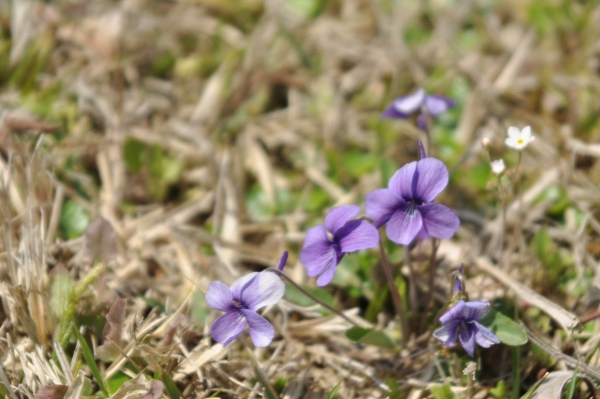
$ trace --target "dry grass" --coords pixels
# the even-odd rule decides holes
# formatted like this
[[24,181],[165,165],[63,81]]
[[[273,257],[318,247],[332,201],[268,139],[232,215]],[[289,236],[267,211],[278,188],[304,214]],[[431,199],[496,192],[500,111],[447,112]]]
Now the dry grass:
[[[520,354],[501,344],[477,354],[479,374],[472,392],[475,398],[492,397],[489,391],[504,379],[510,388],[516,358],[521,394],[547,371],[575,369],[597,382],[599,327],[592,316],[599,304],[600,223],[596,214],[600,196],[600,76],[600,8],[592,2],[525,2],[330,0],[314,17],[302,11],[301,4],[318,5],[319,1],[250,0],[120,1],[1,2],[0,123],[0,162],[2,233],[1,272],[0,388],[6,397],[74,397],[103,394],[72,326],[79,328],[94,354],[111,352],[94,361],[113,398],[158,398],[163,384],[165,397],[257,398],[265,393],[249,358],[256,357],[261,373],[284,398],[324,398],[340,380],[338,398],[372,398],[441,398],[431,386],[450,382],[454,395],[471,396],[462,373],[467,357],[443,348],[430,337],[436,314],[423,314],[425,328],[415,328],[408,346],[399,350],[352,344],[342,333],[352,325],[315,305],[307,307],[286,299],[265,311],[278,333],[269,348],[246,350],[242,344],[216,345],[207,331],[217,315],[204,304],[203,293],[213,279],[230,283],[246,272],[274,266],[283,250],[292,253],[285,271],[299,283],[312,285],[297,258],[305,230],[322,220],[325,210],[337,204],[362,203],[366,193],[381,186],[386,162],[398,167],[416,158],[420,132],[409,122],[378,122],[378,115],[391,99],[423,85],[433,92],[457,97],[460,106],[433,129],[433,153],[450,165],[452,183],[438,200],[456,209],[463,222],[454,239],[441,242],[437,260],[436,312],[445,304],[450,272],[465,261],[470,296],[518,308],[535,344],[522,346]],[[502,147],[507,126],[531,125],[537,140],[523,153],[521,191],[507,204],[506,233],[489,178],[481,137],[492,139],[492,155],[514,166],[516,158]],[[385,284],[373,252],[367,290],[357,274],[328,290],[339,308],[360,325],[395,331],[396,326],[389,297],[370,318],[365,312]],[[106,314],[119,297],[127,301],[122,314],[108,321],[122,330],[122,336],[102,334]],[[427,270],[428,243],[413,248],[413,263],[418,271]],[[100,217],[110,226],[86,241],[82,233]],[[396,251],[391,258],[403,274],[403,253]],[[43,396],[37,390],[54,383],[63,386]],[[90,240],[101,243],[95,266]],[[427,292],[425,273],[418,289]],[[582,331],[574,327],[593,318]],[[128,380],[114,395],[112,389]]]

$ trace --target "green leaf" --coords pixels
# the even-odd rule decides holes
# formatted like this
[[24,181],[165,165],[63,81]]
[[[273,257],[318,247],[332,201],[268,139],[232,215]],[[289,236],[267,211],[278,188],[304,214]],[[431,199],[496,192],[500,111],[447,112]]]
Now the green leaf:
[[73,326],[73,329],[76,335],[81,347],[82,353],[86,363],[90,369],[90,370],[100,389],[105,396],[110,396],[105,386],[103,381],[102,376],[97,366],[94,356],[87,343],[85,339],[81,334],[77,326]]
[[384,348],[394,348],[395,345],[391,338],[383,331],[360,327],[353,327],[345,331],[345,336],[351,341],[357,343],[361,343],[365,344],[372,345]]
[[508,397],[508,391],[507,386],[504,380],[502,380],[498,382],[498,383],[495,388],[490,389],[490,394],[493,396],[498,399],[503,399],[507,397]]
[[338,383],[327,396],[326,399],[334,399],[336,394],[340,387],[343,380],[340,380]]
[[521,325],[493,309],[490,309],[486,315],[478,321],[481,324],[486,327],[495,334],[502,343],[511,346],[516,346],[525,344],[528,340],[527,334]]
[[172,379],[168,373],[161,369],[160,372],[159,378],[163,382],[165,390],[170,399],[179,399],[183,396]]
[[204,293],[200,290],[197,290],[193,295],[191,303],[191,319],[201,325],[205,324],[211,312],[210,308],[206,302]]
[[439,385],[441,384],[436,384],[431,387],[431,393],[434,399],[454,399],[454,395],[452,392],[449,384]]
[[106,381],[106,387],[109,393],[112,395],[126,382],[132,379],[130,377],[121,371],[117,371],[113,376]]
[[63,207],[60,218],[60,224],[62,228],[66,233],[69,239],[73,239],[82,235],[86,230],[90,222],[89,217],[83,206],[79,203],[72,200],[68,200]]

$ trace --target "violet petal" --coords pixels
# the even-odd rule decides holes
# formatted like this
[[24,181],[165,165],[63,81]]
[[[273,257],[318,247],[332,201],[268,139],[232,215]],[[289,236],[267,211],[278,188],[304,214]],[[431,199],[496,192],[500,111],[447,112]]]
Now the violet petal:
[[319,243],[330,242],[324,225],[320,224],[315,226],[308,230],[305,236],[305,239],[303,247],[306,247],[313,244]]
[[274,273],[268,271],[264,271],[259,273],[250,283],[244,287],[241,293],[241,303],[248,309],[255,311],[265,306],[273,305],[281,299],[285,291],[285,285],[279,276]]
[[205,295],[205,300],[208,305],[213,309],[224,311],[226,312],[231,310],[234,308],[233,301],[233,297],[229,287],[220,281],[214,281],[209,284],[207,291]]
[[441,316],[439,320],[442,324],[447,324],[449,321],[454,320],[461,320],[462,318],[462,313],[465,306],[465,301],[461,300],[458,302]]
[[232,312],[228,312],[222,315],[215,321],[211,327],[211,334],[214,340],[220,343],[224,346],[226,346],[240,335],[243,331],[247,324],[246,319],[243,314],[236,310]]
[[477,344],[482,347],[487,348],[494,344],[499,344],[500,340],[496,336],[495,334],[485,327],[479,323],[473,320],[472,324],[476,330],[475,337]]
[[450,108],[455,107],[455,101],[447,97],[436,95],[427,95],[425,99],[425,105],[430,115],[435,116],[439,115],[445,112]]
[[254,311],[247,309],[242,309],[241,311],[246,318],[249,325],[249,334],[252,341],[256,347],[267,347],[272,341],[275,334],[274,328],[271,323]]
[[335,252],[334,250],[329,242],[319,242],[303,248],[300,253],[300,261],[307,270],[308,277],[313,277],[322,273],[329,264],[331,264]]
[[457,330],[460,320],[455,320],[447,323],[433,333],[433,336],[441,342],[445,346],[452,346],[456,343],[457,335]]
[[316,282],[318,286],[325,286],[330,283],[333,278],[338,263],[341,258],[339,259],[338,260],[337,255],[334,250],[332,257],[331,265],[319,276]]
[[256,277],[260,273],[256,272],[252,272],[245,275],[240,278],[233,283],[229,288],[232,294],[233,300],[237,302],[242,302],[242,291],[246,285],[250,284],[251,280]]
[[424,101],[426,96],[424,88],[420,88],[415,92],[407,96],[397,98],[393,101],[393,105],[396,110],[401,113],[406,114],[410,114],[420,109]]
[[462,312],[462,318],[469,320],[477,320],[483,317],[487,313],[491,303],[484,301],[469,301],[465,303],[465,306]]
[[428,234],[433,237],[444,239],[452,237],[460,225],[460,221],[457,215],[449,208],[443,205],[435,203],[431,203],[423,205],[417,207],[423,219],[423,225]]
[[390,179],[388,185],[389,189],[393,191],[397,195],[403,199],[407,202],[414,199],[413,186],[413,182],[418,163],[423,161],[414,161],[405,165],[398,170]]
[[[423,226],[417,235],[417,238],[421,240],[424,240],[430,237],[430,236],[425,228],[425,225],[423,225]],[[423,215],[422,216],[423,218]]]
[[327,230],[334,234],[352,218],[357,215],[361,208],[357,205],[343,205],[334,208],[329,211],[325,218],[325,226]]
[[415,179],[413,185],[413,198],[426,203],[431,201],[448,185],[448,171],[443,162],[435,158],[426,158],[417,162],[415,174]]
[[377,229],[371,224],[362,220],[355,220],[357,221],[352,221],[346,224],[342,230],[337,232],[341,234],[348,224],[355,224],[352,222],[358,222],[358,225],[350,232],[340,237],[338,242],[339,242],[341,252],[347,253],[375,247],[379,241],[379,234]]
[[423,221],[420,213],[409,204],[395,212],[386,225],[386,233],[388,238],[392,241],[398,244],[407,245],[417,236],[423,224]]
[[386,108],[380,116],[379,118],[382,119],[407,119],[411,116],[410,115],[400,112],[394,107],[394,103],[392,103]]
[[469,356],[473,356],[474,353],[476,340],[475,339],[475,328],[468,323],[461,323],[460,327],[460,331],[459,338],[462,346],[469,355]]
[[389,189],[376,189],[368,194],[365,199],[366,205],[365,209],[367,214],[374,222],[374,227],[378,228],[388,222],[389,218],[394,214],[398,207],[405,204],[404,200],[399,199],[397,195]]

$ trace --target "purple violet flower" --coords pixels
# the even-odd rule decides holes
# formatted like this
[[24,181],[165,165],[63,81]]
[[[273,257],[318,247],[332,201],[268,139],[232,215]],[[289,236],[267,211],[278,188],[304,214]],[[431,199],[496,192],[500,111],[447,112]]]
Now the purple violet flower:
[[408,119],[414,112],[419,112],[418,121],[418,125],[421,130],[426,130],[426,115],[437,116],[445,112],[450,108],[455,107],[455,101],[447,97],[436,95],[428,95],[423,88],[419,88],[417,91],[407,96],[396,98],[384,111],[381,115],[380,119],[390,118],[395,119]]
[[275,332],[273,326],[264,318],[257,313],[260,308],[277,303],[283,296],[285,289],[285,284],[274,272],[265,271],[251,273],[236,280],[230,287],[219,281],[211,282],[205,296],[206,302],[211,308],[225,312],[211,325],[211,336],[218,342],[225,346],[234,340],[249,326],[249,333],[252,341],[256,347],[265,347],[271,343]]
[[374,227],[379,227],[386,224],[386,234],[391,241],[399,244],[408,245],[416,237],[424,239],[430,236],[437,238],[451,238],[459,226],[460,222],[457,216],[450,208],[432,201],[446,186],[448,182],[448,171],[446,167],[440,160],[433,158],[425,158],[405,165],[390,178],[387,189],[377,189],[367,195],[366,200],[366,212],[369,217],[374,220]]
[[343,205],[331,209],[325,218],[325,224],[316,226],[307,231],[303,248],[300,253],[300,261],[307,270],[309,277],[319,276],[317,280],[317,286],[325,286],[332,280],[336,267],[346,253],[371,248],[377,245],[379,241],[379,235],[377,229],[364,220],[349,220],[358,214],[360,207],[356,205]]
[[454,346],[458,335],[462,346],[469,356],[473,356],[475,348],[475,343],[482,347],[487,348],[494,344],[500,343],[499,339],[488,329],[476,321],[483,317],[487,312],[490,306],[489,302],[481,301],[471,301],[467,302],[460,300],[443,315],[439,319],[443,326],[434,332],[433,336],[441,342],[445,346],[449,347]]

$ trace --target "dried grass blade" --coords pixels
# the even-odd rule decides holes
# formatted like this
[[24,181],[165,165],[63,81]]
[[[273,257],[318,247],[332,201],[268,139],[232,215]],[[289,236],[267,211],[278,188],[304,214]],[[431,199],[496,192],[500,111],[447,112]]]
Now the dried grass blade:
[[2,367],[0,365],[0,380],[10,395],[12,399],[18,399],[12,388],[8,379]]
[[[77,399],[81,398],[81,393],[83,389],[85,376],[83,371],[80,370],[77,376],[74,380],[70,385],[63,399]],[[102,386],[101,384],[98,385]]]
[[63,373],[67,379],[67,381],[70,385],[72,383],[74,378],[72,370],[64,350],[58,341],[54,341],[54,351],[55,353]]
[[570,312],[517,281],[493,265],[489,259],[482,257],[478,257],[475,261],[478,268],[487,273],[504,285],[514,291],[517,296],[530,304],[539,308],[545,312],[566,329],[570,329],[576,327],[580,321],[578,317]]

